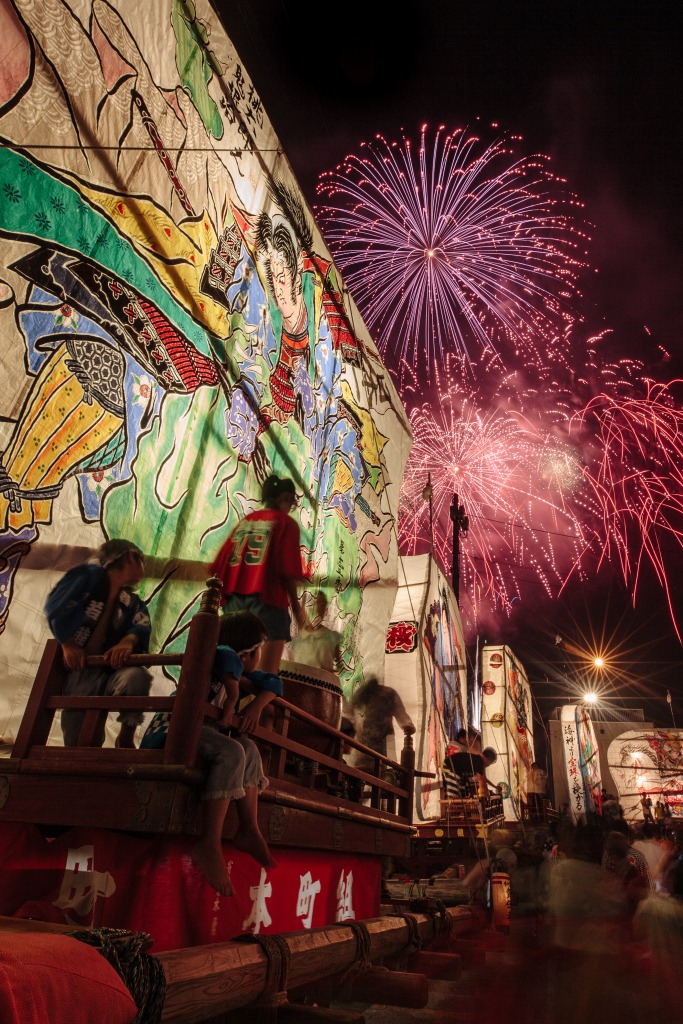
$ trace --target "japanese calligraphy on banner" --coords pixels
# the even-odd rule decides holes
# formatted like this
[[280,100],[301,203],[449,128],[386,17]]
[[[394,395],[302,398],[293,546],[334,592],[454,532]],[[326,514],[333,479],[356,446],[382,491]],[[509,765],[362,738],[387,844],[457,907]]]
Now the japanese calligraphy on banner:
[[574,822],[586,820],[586,815],[595,811],[599,798],[601,783],[599,755],[592,722],[585,708],[574,705],[565,705],[561,711],[561,727],[570,800],[570,812]]
[[393,622],[391,622],[387,635],[386,644],[386,654],[401,653],[411,653],[416,649],[418,640],[418,623],[413,620]]
[[0,833],[0,914],[96,927],[119,927],[122,920],[130,930],[149,933],[155,942],[152,952],[229,940],[241,934],[274,934],[378,916],[381,866],[378,858],[312,851],[277,850],[277,867],[265,870],[247,855],[226,845],[224,851],[236,895],[222,898],[209,887],[189,856],[193,839],[170,837],[149,838],[103,830],[73,829],[47,844],[32,826],[4,825]]
[[[399,586],[387,636],[385,665],[386,683],[397,691],[408,714],[416,727],[414,740],[417,766],[423,771],[434,773],[435,778],[416,778],[415,783],[415,813],[419,821],[439,818],[441,770],[447,744],[467,722],[467,691],[465,649],[461,619],[452,588],[431,555],[402,556],[399,562]],[[403,739],[402,731],[395,726],[395,753],[401,750]]]
[[533,729],[530,688],[524,667],[508,647],[485,645],[482,651],[482,701],[481,730],[482,746],[493,748],[498,759],[485,770],[488,780],[499,789],[503,798],[504,813],[507,820],[520,820],[522,816],[521,803],[527,801],[526,781],[534,758]]
[[313,582],[306,601],[325,591],[330,625],[343,634],[342,685],[348,694],[364,675],[384,676],[384,641],[396,587],[396,512],[400,484],[410,445],[410,429],[400,400],[354,305],[346,292],[244,66],[208,0],[116,0],[5,0],[0,6],[0,131],[3,141],[0,157],[0,584],[0,737],[13,739],[47,634],[42,612],[46,595],[60,574],[112,537],[126,536],[145,551],[150,578],[140,587],[153,615],[152,650],[181,651],[209,566],[235,522],[260,503],[262,482],[271,471],[295,479],[303,556]]

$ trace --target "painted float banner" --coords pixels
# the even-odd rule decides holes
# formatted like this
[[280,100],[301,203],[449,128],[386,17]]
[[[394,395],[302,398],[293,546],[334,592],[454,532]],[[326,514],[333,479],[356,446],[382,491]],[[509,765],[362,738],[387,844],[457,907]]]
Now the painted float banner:
[[95,829],[76,828],[47,843],[33,826],[4,824],[0,830],[0,915],[94,927],[120,927],[149,934],[154,940],[153,952],[231,940],[241,934],[274,934],[378,916],[382,867],[376,858],[311,851],[276,850],[277,867],[264,869],[242,852],[223,846],[235,892],[232,898],[221,897],[209,886],[191,860],[192,839],[172,837],[149,838]]
[[565,705],[561,711],[561,726],[570,801],[570,814],[574,822],[581,821],[585,822],[587,814],[595,812],[599,804],[599,796],[602,783],[598,748],[594,732],[593,724],[585,708],[575,705]]
[[482,650],[482,710],[481,725],[482,747],[492,747],[497,752],[497,761],[486,769],[487,780],[500,789],[506,820],[522,820],[522,804],[527,802],[526,780],[534,759],[532,714],[530,688],[524,667],[508,647],[485,645]]
[[48,633],[43,614],[45,597],[60,575],[112,537],[128,537],[146,553],[149,577],[140,588],[153,616],[152,651],[181,651],[212,561],[237,520],[260,504],[262,482],[270,472],[294,478],[303,557],[312,582],[306,601],[311,607],[320,588],[328,599],[328,624],[343,634],[342,685],[347,693],[369,672],[382,680],[384,641],[396,586],[396,516],[399,488],[410,445],[410,427],[396,390],[333,263],[242,62],[208,0],[116,0],[4,0],[0,5],[0,320],[0,634],[0,740],[13,741]]
[[[426,555],[402,556],[399,561],[399,585],[386,640],[385,679],[398,693],[416,728],[414,743],[418,769],[435,774],[433,779],[419,778],[415,779],[415,813],[418,821],[439,818],[441,771],[447,746],[460,727],[466,726],[467,695],[465,649],[461,619],[452,589],[433,557]],[[402,731],[395,726],[395,752],[388,756],[399,757],[403,741]]]
[[640,800],[643,793],[648,793],[654,805],[659,798],[668,806],[672,818],[683,819],[683,730],[673,728],[660,730],[633,730],[622,733],[611,742],[607,754],[608,766],[617,787],[619,801],[627,818],[642,817]]

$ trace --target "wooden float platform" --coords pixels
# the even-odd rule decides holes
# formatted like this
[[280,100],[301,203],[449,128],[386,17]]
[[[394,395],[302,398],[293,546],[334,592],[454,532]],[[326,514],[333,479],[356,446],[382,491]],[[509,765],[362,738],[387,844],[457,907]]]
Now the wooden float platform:
[[[58,643],[48,642],[11,756],[0,759],[0,822],[37,826],[45,837],[82,827],[140,836],[193,836],[201,831],[200,794],[206,773],[198,755],[199,730],[204,719],[220,713],[205,703],[218,629],[216,586],[209,586],[201,611],[192,619],[184,655],[134,655],[130,663],[179,665],[180,676],[175,697],[65,697],[62,692],[65,672]],[[387,858],[410,860],[421,829],[412,823],[415,759],[411,735],[407,732],[399,763],[384,757],[283,699],[275,697],[273,728],[257,728],[251,735],[260,750],[269,784],[259,799],[259,825],[271,848],[327,854],[360,854],[379,864]],[[276,979],[282,1001],[289,990],[301,999],[308,988],[326,977],[335,986],[351,974],[434,945],[451,967],[457,958],[448,943],[490,924],[490,913],[481,905],[446,906],[438,899],[397,900],[383,908],[383,915],[267,936],[243,935],[233,940],[155,952],[163,968],[167,986],[162,1020],[171,1024],[194,1024],[263,1000]],[[103,748],[92,745],[109,713],[131,708],[145,712],[170,711],[167,745],[161,750]],[[68,748],[49,742],[57,713],[68,707],[85,713],[78,746]],[[16,919],[9,925],[0,921],[0,930],[36,928],[68,932],[71,926]],[[238,827],[233,805],[225,822],[224,839],[228,842]],[[292,734],[319,734],[322,740],[307,747],[288,735],[293,722]],[[363,771],[347,763],[353,748],[365,755]],[[465,825],[476,831],[468,806]],[[275,964],[272,940],[280,950]],[[442,969],[425,960],[424,969]],[[413,995],[427,990],[420,982]]]
[[[26,758],[11,757],[0,760],[0,821],[39,824],[45,834],[66,828],[83,826],[151,834],[197,835],[201,827],[200,790],[205,776],[200,766],[158,763],[158,751],[84,748],[45,748],[39,751],[30,750]],[[330,850],[351,849],[358,853],[407,857],[414,830],[407,815],[398,813],[397,802],[407,800],[408,790],[347,766],[343,759],[324,756],[267,730],[257,729],[252,735],[267,758],[272,747],[317,766],[315,772],[302,776],[284,772],[282,778],[269,773],[269,785],[259,800],[259,825],[271,845]],[[330,780],[345,773],[367,793],[362,802],[346,799]],[[232,806],[223,829],[226,840],[237,830],[237,819]],[[297,710],[278,700],[279,706],[295,715]],[[401,773],[401,765],[387,762],[393,771]],[[348,742],[339,732],[338,743]]]
[[[199,612],[191,619],[185,654],[132,655],[127,664],[179,666],[180,673],[175,697],[75,697],[62,695],[66,671],[57,640],[47,643],[10,758],[0,758],[0,821],[38,824],[44,832],[82,826],[151,834],[195,835],[200,831],[200,794],[205,775],[198,752],[200,726],[207,717],[219,718],[220,711],[206,702],[219,629],[220,580],[209,580]],[[275,697],[273,728],[256,728],[251,735],[260,750],[269,784],[259,800],[259,825],[271,845],[327,851],[346,850],[382,857],[407,855],[414,832],[412,821],[414,754],[411,735],[406,734],[400,763],[388,759],[283,699]],[[159,750],[102,748],[93,744],[110,712],[132,709],[144,712],[170,711],[170,722],[165,747]],[[65,709],[84,711],[78,746],[66,748],[50,741],[56,714]],[[353,747],[365,756],[368,766],[361,771],[345,760]],[[227,841],[238,826],[233,804],[225,821],[224,836]],[[290,724],[294,735],[312,736],[310,747],[289,737]],[[88,665],[101,664],[102,657],[88,657]]]
[[[168,1024],[193,1024],[210,1015],[247,1005],[257,999],[265,986],[268,961],[263,949],[257,944],[236,942],[160,954],[167,982],[167,994],[162,1020]],[[295,990],[310,985],[324,977],[340,975],[352,968],[358,956],[358,944],[355,932],[345,925],[333,925],[328,927],[280,935],[279,939],[286,944],[288,965],[287,988]],[[423,945],[430,946],[442,935],[456,938],[482,929],[487,919],[480,909],[463,907],[446,910],[443,918],[433,913],[414,913],[414,925]],[[368,959],[373,962],[410,948],[413,934],[410,924],[401,916],[387,915],[362,922],[368,937]]]

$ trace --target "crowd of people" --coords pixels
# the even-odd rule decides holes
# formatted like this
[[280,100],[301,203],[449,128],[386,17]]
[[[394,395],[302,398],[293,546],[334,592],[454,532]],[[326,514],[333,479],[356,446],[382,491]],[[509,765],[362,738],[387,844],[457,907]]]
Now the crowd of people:
[[436,896],[442,879],[447,879],[452,899],[460,887],[467,902],[485,900],[493,871],[509,874],[512,903],[512,929],[506,961],[515,967],[506,992],[502,977],[493,993],[485,992],[475,1019],[485,1019],[493,1011],[502,1019],[524,1024],[540,1021],[555,1024],[573,1024],[577,1020],[648,1024],[653,1020],[678,1021],[683,1000],[683,855],[676,831],[645,822],[615,830],[610,820],[597,813],[586,823],[573,824],[568,817],[526,829],[514,843],[504,830],[501,834],[502,845],[497,845],[495,834],[487,844],[487,856],[468,870],[462,881],[451,869],[434,878]]
[[[678,834],[645,820],[639,828],[623,827],[623,816],[618,817],[619,827],[614,829],[614,819],[598,815],[588,824],[572,825],[566,820],[559,823],[556,836],[549,842],[538,875],[538,903],[553,946],[566,952],[582,983],[575,1012],[596,1020],[601,1007],[611,1014],[627,1008],[630,998],[640,1006],[640,996],[666,1016],[680,1003],[679,967],[683,950],[683,857]],[[636,985],[644,988],[635,1001]],[[629,1019],[640,1020],[634,1008]]]

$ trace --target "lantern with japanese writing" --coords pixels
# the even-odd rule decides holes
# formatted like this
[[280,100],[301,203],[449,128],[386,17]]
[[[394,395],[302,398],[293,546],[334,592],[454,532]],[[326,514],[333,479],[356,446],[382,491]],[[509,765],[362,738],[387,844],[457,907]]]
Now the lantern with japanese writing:
[[534,758],[533,721],[531,710],[531,692],[524,667],[509,647],[485,645],[482,651],[482,691],[481,736],[483,746],[491,748],[498,756],[487,768],[487,778],[492,785],[499,787],[504,801],[504,813],[507,821],[522,820],[522,807],[527,801],[526,781]]
[[584,708],[573,705],[567,705],[562,708],[561,717],[561,725],[569,794],[569,806],[573,822],[586,821],[586,813],[595,810],[596,798],[601,786],[601,779],[598,749],[591,720]]
[[493,871],[491,875],[490,885],[492,918],[493,927],[497,930],[506,932],[510,929],[511,911],[511,895],[510,876],[505,872],[499,872]]

